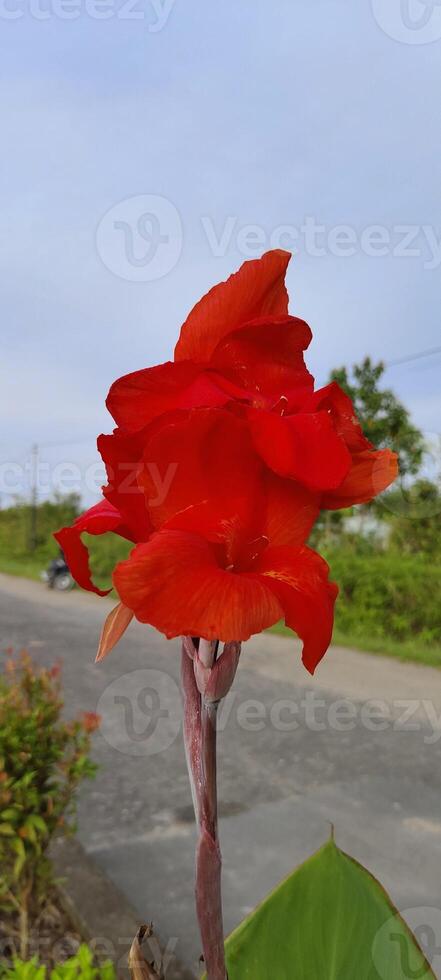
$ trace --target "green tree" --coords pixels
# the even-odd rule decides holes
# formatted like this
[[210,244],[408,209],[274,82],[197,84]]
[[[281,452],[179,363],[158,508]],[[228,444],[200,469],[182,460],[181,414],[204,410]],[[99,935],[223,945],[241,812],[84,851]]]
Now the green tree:
[[389,447],[398,453],[401,478],[418,473],[424,453],[424,441],[422,433],[411,422],[409,413],[391,389],[382,387],[381,382],[385,369],[384,362],[375,363],[368,356],[359,364],[355,364],[349,372],[345,366],[331,371],[331,380],[335,380],[350,397],[353,402],[364,432],[376,448]]
[[390,544],[393,548],[397,548],[401,554],[425,554],[434,557],[439,555],[441,551],[440,519],[441,511],[441,492],[438,486],[428,479],[418,479],[405,489],[397,491],[393,490],[389,492],[387,506],[391,516],[392,529],[390,539]]

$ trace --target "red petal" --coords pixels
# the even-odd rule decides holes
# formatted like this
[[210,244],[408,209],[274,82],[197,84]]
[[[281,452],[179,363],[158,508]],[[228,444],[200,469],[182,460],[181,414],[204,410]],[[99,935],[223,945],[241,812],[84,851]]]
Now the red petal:
[[300,414],[284,417],[269,412],[250,409],[249,414],[251,429],[257,450],[270,468],[280,475],[294,479],[312,490],[327,490],[337,488],[348,473],[351,463],[351,457],[342,439],[337,435],[330,415],[324,411],[313,414]]
[[365,451],[354,456],[351,470],[341,485],[335,490],[323,495],[321,503],[321,508],[333,510],[349,507],[353,505],[368,502],[381,493],[394,482],[398,474],[398,456],[393,452],[387,449],[375,451]]
[[302,660],[309,672],[314,673],[315,668],[326,652],[332,637],[334,605],[338,592],[338,587],[328,579],[329,568],[324,559],[307,547],[297,549],[281,547],[267,549],[256,562],[255,570],[261,579],[267,581],[283,607],[286,625],[295,631],[303,642]]
[[306,396],[313,387],[313,380],[304,363],[303,351],[308,347],[312,337],[310,328],[303,320],[288,316],[274,316],[257,319],[223,338],[218,344],[211,357],[210,365],[224,374],[242,388],[253,391],[276,400],[291,390],[301,389]]
[[223,406],[231,396],[217,385],[213,374],[208,373],[200,366],[187,361],[177,364],[170,362],[129,374],[119,379],[111,386],[106,403],[108,409],[119,426],[129,432],[137,432],[158,416],[176,409],[190,409],[201,405],[212,406]]
[[277,622],[283,614],[282,606],[268,583],[251,575],[236,574],[219,567],[213,548],[201,537],[183,532],[167,530],[154,534],[149,542],[137,546],[128,560],[117,565],[114,574],[114,584],[123,603],[133,610],[139,621],[152,624],[169,638],[182,635],[200,636],[209,640],[219,639],[223,642],[243,640]]
[[70,527],[64,527],[53,535],[64,552],[69,569],[76,582],[83,588],[102,596],[107,595],[111,590],[101,590],[93,584],[90,571],[88,551],[81,539],[81,535],[84,531],[92,535],[100,535],[107,532],[112,531],[130,540],[130,533],[123,521],[120,513],[112,504],[105,500],[94,506],[75,520],[74,524]]
[[332,416],[337,433],[342,437],[352,453],[374,448],[372,444],[364,435],[356,414],[352,401],[340,387],[337,382],[332,382],[323,388],[316,391],[306,399],[302,406],[302,412],[315,412],[321,410],[328,410]]
[[139,480],[144,489],[152,523],[158,529],[167,521],[173,520],[173,527],[200,532],[206,536],[210,526],[217,538],[228,539],[240,523],[244,532],[255,524],[258,516],[261,485],[262,463],[254,449],[247,423],[229,412],[217,409],[197,409],[184,418],[163,426],[149,442],[144,454],[144,465]]
[[312,492],[291,480],[279,477],[270,471],[266,472],[266,503],[267,507],[266,520],[262,533],[268,538],[270,545],[278,546],[285,545],[295,546],[302,545],[306,542],[319,513],[320,494]]
[[133,435],[117,429],[110,435],[99,435],[97,442],[98,449],[106,466],[108,485],[103,488],[103,493],[107,500],[119,510],[130,532],[131,540],[138,542],[147,539],[153,529],[151,524],[146,506],[144,494],[138,485],[137,478],[141,463],[145,439],[141,433]]
[[175,349],[175,361],[182,361],[187,359],[202,362],[207,361],[221,339],[227,334],[257,317],[272,315],[286,314],[288,310],[288,296],[284,282],[287,266],[291,257],[290,253],[280,250],[274,250],[264,254],[260,259],[245,262],[238,271],[227,280],[213,287],[194,307],[181,329],[180,337]]

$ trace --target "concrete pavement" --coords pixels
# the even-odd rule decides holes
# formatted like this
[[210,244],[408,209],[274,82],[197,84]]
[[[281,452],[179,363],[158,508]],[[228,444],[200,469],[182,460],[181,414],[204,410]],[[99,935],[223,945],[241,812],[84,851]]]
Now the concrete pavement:
[[[246,644],[236,682],[219,718],[221,831],[224,859],[225,926],[228,932],[290,870],[323,843],[333,822],[338,844],[366,865],[383,883],[414,929],[431,923],[436,947],[441,949],[441,671],[333,647],[312,679],[299,664],[298,643],[265,633]],[[196,972],[199,946],[193,906],[193,846],[195,834],[180,728],[179,645],[138,624],[133,624],[116,650],[98,667],[93,662],[101,623],[113,603],[75,591],[57,595],[38,583],[0,575],[0,648],[25,646],[43,664],[62,659],[67,711],[99,710],[104,720],[95,740],[95,755],[101,767],[96,780],[84,788],[80,800],[79,837],[87,851],[128,897],[143,919],[153,919],[162,943]],[[433,951],[434,974],[441,976],[441,952]]]

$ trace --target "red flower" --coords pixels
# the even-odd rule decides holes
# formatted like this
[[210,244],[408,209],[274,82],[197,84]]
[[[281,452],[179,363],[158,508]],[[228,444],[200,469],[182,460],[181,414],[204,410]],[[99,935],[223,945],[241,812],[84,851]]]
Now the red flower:
[[314,392],[313,379],[305,367],[303,353],[311,341],[311,330],[304,321],[288,315],[288,296],[283,282],[290,254],[279,249],[265,254],[261,259],[245,262],[237,273],[208,292],[195,307],[182,327],[173,362],[129,374],[112,384],[107,401],[108,408],[120,428],[127,433],[136,433],[161,414],[178,409],[190,409],[197,406],[218,407],[234,400],[248,418],[255,445],[265,461],[276,473],[296,480],[313,490],[322,491],[321,507],[333,509],[370,500],[393,482],[397,473],[396,455],[388,450],[375,451],[360,429],[350,400],[336,383]]
[[284,282],[289,253],[274,250],[256,261],[246,262],[236,275],[211,290],[194,308],[181,330],[174,362],[130,374],[113,384],[106,402],[119,427],[111,436],[101,436],[98,445],[106,465],[109,483],[103,490],[105,500],[55,536],[65,550],[73,575],[81,584],[102,594],[91,582],[86,550],[80,539],[81,532],[100,533],[110,530],[138,544],[128,560],[115,567],[114,583],[122,602],[105,626],[99,654],[103,656],[125,630],[132,614],[170,636],[185,634],[227,641],[242,640],[283,618],[304,641],[303,662],[312,672],[330,643],[336,586],[328,581],[328,565],[305,545],[320,508],[337,508],[370,499],[390,484],[396,475],[396,455],[387,450],[376,451],[362,433],[350,400],[335,383],[315,392],[302,355],[311,341],[311,331],[305,322],[287,314],[288,298]]
[[183,634],[223,640],[244,640],[284,617],[304,641],[304,662],[312,671],[330,643],[336,587],[328,582],[328,567],[324,561],[303,545],[318,514],[318,497],[299,486],[282,479],[267,469],[255,451],[247,421],[226,410],[199,409],[164,423],[147,444],[139,480],[149,501],[156,489],[149,474],[149,461],[153,458],[161,473],[174,464],[174,478],[165,499],[148,504],[150,519],[158,531],[116,568],[113,581],[123,603],[143,622],[149,622],[170,637]]

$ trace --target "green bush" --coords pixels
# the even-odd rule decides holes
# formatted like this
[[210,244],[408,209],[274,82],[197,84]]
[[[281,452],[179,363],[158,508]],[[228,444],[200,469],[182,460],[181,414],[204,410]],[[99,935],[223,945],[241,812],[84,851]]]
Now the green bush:
[[[49,974],[49,980],[116,980],[116,973],[113,965],[109,960],[99,966],[95,965],[93,953],[87,945],[82,944],[75,955],[52,969]],[[38,960],[35,956],[32,960],[26,961],[15,957],[11,967],[0,966],[0,980],[46,980],[47,970],[44,965],[39,965]]]
[[421,643],[436,644],[441,643],[441,566],[417,556],[404,556],[398,553],[388,552],[363,556],[345,548],[326,554],[331,570],[331,577],[339,584],[340,592],[336,607],[336,627],[341,632],[355,637],[359,635],[380,639],[384,637],[400,641],[409,638],[418,639]]
[[110,533],[102,536],[93,536],[86,534],[83,535],[83,540],[89,550],[90,560],[90,565],[94,581],[102,588],[109,588],[112,584],[111,576],[116,563],[127,558],[130,552],[134,547],[133,543],[114,534]]
[[[80,512],[81,508],[79,495],[72,494],[64,497],[56,496],[54,500],[44,501],[38,505],[36,513],[36,546],[33,554],[43,568],[50,559],[56,556],[58,547],[53,538],[53,531],[60,527],[71,523]],[[28,503],[20,503],[15,506],[0,510],[0,554],[7,559],[26,559],[30,553],[31,523],[31,509]]]
[[[53,532],[65,525],[70,525],[81,510],[80,499],[74,494],[63,498],[57,497],[52,501],[45,501],[37,506],[36,523],[37,533],[35,550],[30,552],[31,510],[29,504],[21,503],[0,511],[0,571],[39,579],[41,572],[58,553],[58,546],[53,536]],[[111,587],[111,574],[116,563],[128,556],[133,544],[116,535],[93,536],[84,534],[83,539],[90,551],[90,562],[94,579],[101,587]]]
[[8,660],[5,673],[0,676],[0,914],[15,914],[18,920],[21,957],[25,958],[31,919],[43,904],[52,883],[51,867],[46,851],[55,832],[66,834],[74,828],[76,792],[81,779],[94,775],[96,768],[89,758],[91,732],[97,727],[98,717],[90,712],[72,721],[64,721],[61,716],[63,704],[58,666],[51,669],[36,668],[27,654]]

